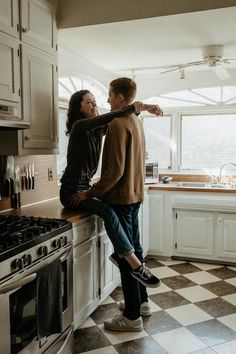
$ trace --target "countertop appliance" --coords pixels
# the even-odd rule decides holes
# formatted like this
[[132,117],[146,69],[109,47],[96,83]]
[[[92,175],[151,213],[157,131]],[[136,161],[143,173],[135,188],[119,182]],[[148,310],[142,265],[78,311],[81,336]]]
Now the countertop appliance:
[[146,163],[146,171],[145,184],[154,184],[158,183],[159,179],[158,164],[157,162],[152,162],[150,163]]
[[[1,315],[0,324],[2,335],[0,341],[0,353],[9,354],[24,354],[28,353],[35,354],[71,354],[73,350],[73,264],[72,241],[72,224],[65,220],[48,218],[5,215],[0,215],[0,311]],[[48,327],[48,332],[42,336],[39,332],[39,317],[43,315],[38,311],[42,302],[46,304],[58,294],[51,294],[53,298],[47,299],[39,293],[42,281],[49,281],[56,284],[53,280],[58,279],[59,286],[58,309],[56,315],[59,320],[58,329]],[[43,321],[48,322],[47,315]],[[54,271],[58,278],[54,278]],[[49,312],[48,317],[53,315]]]

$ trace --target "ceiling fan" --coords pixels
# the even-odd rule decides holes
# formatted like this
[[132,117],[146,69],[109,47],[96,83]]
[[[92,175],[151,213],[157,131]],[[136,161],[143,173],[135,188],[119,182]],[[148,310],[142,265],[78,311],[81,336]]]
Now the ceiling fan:
[[214,69],[215,72],[219,79],[224,80],[228,79],[231,77],[225,66],[225,65],[229,64],[233,61],[236,61],[236,58],[222,58],[223,56],[224,47],[221,45],[207,45],[202,48],[202,60],[184,63],[182,64],[177,64],[162,66],[144,67],[140,67],[129,69],[125,69],[126,72],[128,70],[132,72],[133,77],[135,76],[135,72],[140,71],[152,70],[161,69],[167,69],[159,73],[162,74],[168,73],[174,71],[179,71],[180,79],[185,79],[185,69],[191,67],[199,66],[204,65]]
[[185,77],[185,69],[191,67],[195,66],[206,65],[211,68],[214,68],[214,70],[219,79],[224,80],[228,79],[231,77],[224,64],[230,64],[232,60],[233,62],[236,58],[222,58],[223,54],[224,47],[221,45],[207,45],[209,46],[204,46],[202,52],[202,60],[191,62],[190,62],[183,64],[172,65],[166,66],[167,70],[161,72],[161,75],[162,74],[178,70],[180,75],[180,79],[184,79]]

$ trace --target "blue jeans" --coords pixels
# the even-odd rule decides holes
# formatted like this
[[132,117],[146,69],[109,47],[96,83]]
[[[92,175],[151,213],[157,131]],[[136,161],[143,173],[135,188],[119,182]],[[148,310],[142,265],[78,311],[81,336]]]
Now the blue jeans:
[[[76,208],[77,210],[86,212],[100,216],[103,219],[106,231],[113,245],[115,252],[121,257],[127,256],[135,251],[121,224],[118,217],[111,207],[107,204],[97,199],[85,199],[80,203],[78,208]],[[90,180],[87,176],[83,176],[77,181],[63,181],[60,190],[60,200],[64,207],[71,209],[74,209],[71,205],[70,202],[72,195],[79,191],[86,190],[90,189]]]
[[[122,287],[124,296],[125,305],[124,316],[131,320],[137,319],[140,315],[140,304],[148,300],[148,296],[146,288],[134,278],[133,278],[131,274],[132,268],[124,259],[118,258],[118,262],[120,270],[121,276]],[[138,215],[141,202],[128,205],[112,205],[113,209],[119,218],[121,224],[128,237],[130,242],[133,246],[137,257],[143,264],[143,251],[142,247],[140,243],[139,224]]]

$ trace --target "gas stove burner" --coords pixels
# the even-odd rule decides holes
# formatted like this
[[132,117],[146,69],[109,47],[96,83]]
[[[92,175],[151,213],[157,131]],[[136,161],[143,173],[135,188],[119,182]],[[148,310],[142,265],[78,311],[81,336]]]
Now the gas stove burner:
[[10,255],[15,254],[19,251],[40,243],[57,235],[62,232],[67,230],[71,228],[71,224],[65,220],[61,219],[26,216],[0,215],[0,262],[3,258],[6,259],[7,251],[9,251]]

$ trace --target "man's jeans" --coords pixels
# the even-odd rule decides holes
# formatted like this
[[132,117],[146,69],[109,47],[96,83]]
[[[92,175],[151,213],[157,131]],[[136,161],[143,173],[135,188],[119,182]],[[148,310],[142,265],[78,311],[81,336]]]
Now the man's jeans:
[[[119,266],[121,275],[122,286],[124,297],[125,305],[124,316],[131,320],[136,320],[140,315],[140,304],[147,301],[148,295],[145,287],[134,278],[132,277],[131,272],[132,269],[128,263],[123,259],[119,258],[118,261]],[[138,257],[141,263],[143,263],[143,251],[142,247],[140,243],[139,224],[138,215],[141,202],[128,205],[112,205],[113,210],[115,211],[125,232],[128,237],[130,242],[134,247],[136,256]]]
[[[127,236],[120,222],[118,217],[111,207],[107,204],[97,199],[84,199],[80,204],[77,210],[86,212],[100,216],[104,221],[105,228],[108,235],[113,245],[115,252],[121,257],[127,256],[135,251]],[[75,184],[68,181],[66,184],[63,180],[60,191],[60,199],[62,204],[67,208],[74,209],[70,204],[70,200],[73,194],[79,191],[88,190],[90,187],[89,183],[90,181],[87,177],[83,177]]]

